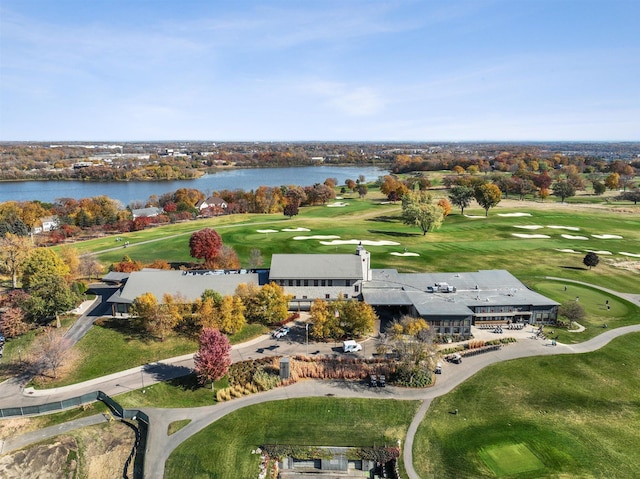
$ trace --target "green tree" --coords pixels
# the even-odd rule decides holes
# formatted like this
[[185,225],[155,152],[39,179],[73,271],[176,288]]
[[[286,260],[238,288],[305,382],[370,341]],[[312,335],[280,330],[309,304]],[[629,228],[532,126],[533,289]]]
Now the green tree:
[[474,190],[474,196],[477,202],[485,211],[485,216],[488,216],[488,212],[490,208],[495,207],[501,200],[501,191],[499,187],[494,184],[487,183],[477,186]]
[[598,255],[594,252],[588,252],[584,258],[583,260],[583,264],[591,269],[593,267],[597,266],[598,262],[599,264],[599,259]]
[[604,194],[606,190],[606,185],[602,182],[598,180],[594,180],[592,183],[594,191],[594,194],[599,196],[600,195]]
[[36,284],[31,287],[29,297],[24,303],[23,308],[31,320],[36,320],[56,316],[60,313],[67,311],[73,308],[79,301],[79,296],[70,288],[65,279],[59,276],[52,275],[45,281]]
[[561,198],[561,202],[565,203],[564,202],[566,198],[574,196],[576,192],[576,188],[573,184],[566,180],[561,180],[556,182],[553,186],[553,194]]
[[22,280],[23,288],[28,290],[51,281],[54,278],[66,278],[70,272],[68,267],[55,251],[49,248],[34,248],[28,255],[23,265],[22,274]]
[[160,304],[153,293],[147,292],[136,298],[133,303],[131,308],[131,312],[137,319],[141,327],[151,334],[157,337],[163,342],[166,336],[177,323],[176,317],[172,313],[171,309],[166,305]]
[[464,215],[464,209],[469,206],[474,198],[474,193],[472,188],[467,186],[457,185],[452,187],[449,193],[449,198],[452,204],[456,206],[461,208],[461,214]]
[[444,217],[444,210],[438,205],[433,203],[431,195],[429,193],[418,191],[420,192],[407,192],[402,199],[402,219],[403,223],[419,227],[425,236],[427,232],[434,229],[438,229],[442,224]]

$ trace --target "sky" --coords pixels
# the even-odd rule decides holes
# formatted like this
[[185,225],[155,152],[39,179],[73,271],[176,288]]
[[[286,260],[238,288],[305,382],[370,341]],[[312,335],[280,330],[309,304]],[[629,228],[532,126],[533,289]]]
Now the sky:
[[381,142],[404,141],[640,141],[640,0],[384,0],[259,0],[0,0],[0,141],[362,141]]

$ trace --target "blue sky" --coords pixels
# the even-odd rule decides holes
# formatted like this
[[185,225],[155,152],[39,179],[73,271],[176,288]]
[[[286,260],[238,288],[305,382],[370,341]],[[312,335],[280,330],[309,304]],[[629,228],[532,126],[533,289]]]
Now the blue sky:
[[0,141],[96,140],[331,141],[494,141],[578,140],[595,141],[640,140],[640,0],[514,0],[316,1],[80,0],[0,0]]

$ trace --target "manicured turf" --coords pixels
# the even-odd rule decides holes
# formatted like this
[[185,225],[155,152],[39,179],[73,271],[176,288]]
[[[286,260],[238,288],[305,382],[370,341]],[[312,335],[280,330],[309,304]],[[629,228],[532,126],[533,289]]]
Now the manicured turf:
[[270,402],[244,408],[226,416],[185,441],[172,454],[166,464],[165,477],[174,479],[211,478],[249,478],[258,476],[259,456],[250,452],[263,444],[323,445],[348,446],[396,445],[398,439],[403,440],[410,422],[418,407],[419,402],[384,400],[324,398],[307,398]]
[[[523,280],[544,276],[557,276],[589,282],[625,292],[637,292],[637,274],[612,264],[636,261],[633,257],[618,254],[624,252],[638,254],[640,213],[616,212],[609,210],[587,209],[566,205],[562,207],[531,202],[511,203],[509,208],[502,206],[492,209],[485,219],[483,210],[472,208],[465,210],[465,215],[481,217],[471,218],[460,215],[456,208],[444,222],[442,228],[424,236],[417,230],[400,222],[400,205],[380,205],[380,199],[345,199],[349,206],[342,208],[312,207],[302,208],[299,216],[289,219],[280,214],[270,215],[233,215],[166,226],[129,234],[130,248],[98,253],[113,245],[113,238],[77,244],[79,250],[98,252],[97,258],[106,265],[121,260],[124,254],[147,264],[158,258],[159,252],[166,261],[192,261],[188,249],[189,234],[204,227],[217,228],[225,243],[236,249],[243,265],[247,264],[251,248],[260,248],[267,267],[272,253],[351,253],[353,245],[321,245],[318,240],[294,241],[292,237],[310,235],[338,235],[343,239],[389,240],[399,242],[398,246],[370,246],[373,268],[390,267],[405,271],[457,271],[487,269],[507,269]],[[589,271],[581,262],[587,250],[608,251],[613,255],[600,254],[600,265]],[[535,233],[547,234],[549,239],[526,239],[515,237],[514,233]],[[396,257],[388,253],[405,250],[419,253],[420,257]],[[307,227],[311,232],[282,232],[283,228]],[[524,212],[532,215],[520,217],[498,216],[502,214]],[[534,231],[518,227],[536,224],[545,227]],[[623,238],[601,239],[592,235],[619,235]],[[257,233],[257,229],[277,229],[278,233]],[[161,242],[138,244],[145,240],[163,238]],[[589,238],[585,240],[566,238],[562,234]],[[548,227],[559,226],[579,228],[579,231]],[[580,253],[565,253],[560,249],[572,249]]]
[[479,451],[479,455],[486,464],[498,477],[503,476],[521,474],[543,469],[545,465],[523,444],[509,444],[505,445],[495,445],[484,448]]
[[[619,338],[600,350],[589,354],[529,358],[497,364],[482,371],[445,396],[435,399],[417,433],[414,445],[414,465],[422,478],[487,478],[491,477],[552,478],[561,477],[635,479],[640,471],[640,377],[637,372],[640,367],[640,334],[635,333]],[[526,447],[544,467],[533,470],[509,471],[511,454],[504,455],[503,447]],[[529,458],[522,467],[533,467],[534,461]],[[459,415],[449,414],[457,407]]]
[[[551,326],[545,327],[545,331],[550,335],[553,330],[553,337],[558,336],[558,341],[567,344],[582,342],[599,334],[604,330],[602,325],[606,324],[608,328],[616,328],[628,325],[640,323],[640,310],[638,306],[602,291],[582,285],[559,281],[535,281],[531,285],[538,292],[560,303],[575,301],[578,296],[580,304],[584,307],[587,314],[585,319],[578,323],[587,329],[581,332],[571,332]],[[610,309],[607,308],[607,301]]]

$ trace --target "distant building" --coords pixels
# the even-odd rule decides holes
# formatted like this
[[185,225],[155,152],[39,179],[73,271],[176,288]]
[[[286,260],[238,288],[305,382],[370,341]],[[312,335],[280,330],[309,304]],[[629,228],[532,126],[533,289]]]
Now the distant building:
[[212,196],[200,201],[195,205],[198,210],[203,214],[207,213],[212,216],[224,214],[228,206],[228,205],[223,199],[219,197]]
[[40,218],[40,225],[33,227],[33,234],[40,234],[40,233],[52,231],[58,228],[59,224],[58,216],[48,216],[46,217]]
[[163,213],[163,209],[158,207],[148,207],[146,208],[136,209],[132,209],[133,219],[140,217],[155,217]]

